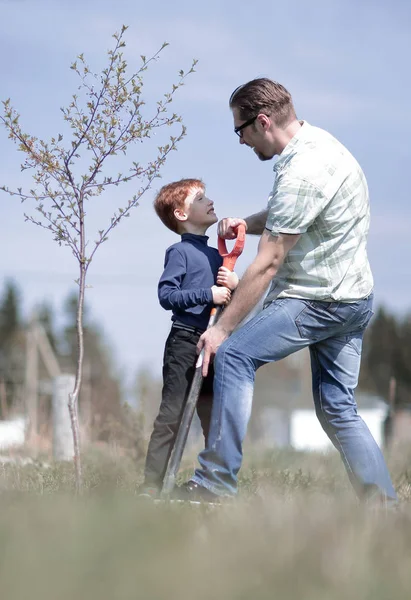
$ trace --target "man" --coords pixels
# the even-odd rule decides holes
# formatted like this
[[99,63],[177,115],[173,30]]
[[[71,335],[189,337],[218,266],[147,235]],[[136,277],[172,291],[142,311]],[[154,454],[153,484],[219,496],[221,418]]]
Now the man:
[[[376,496],[382,500],[397,500],[382,453],[357,411],[354,393],[358,380],[363,333],[372,315],[373,281],[366,253],[366,244],[369,225],[369,204],[367,184],[360,166],[346,148],[327,132],[297,119],[289,92],[280,84],[264,78],[251,81],[235,90],[230,99],[236,133],[241,144],[249,146],[263,162],[279,156],[274,168],[276,178],[267,209],[244,219],[223,219],[219,225],[219,234],[228,239],[235,237],[235,227],[241,222],[245,223],[248,233],[261,235],[257,256],[246,271],[231,302],[216,325],[201,336],[198,347],[205,350],[203,373],[207,373],[210,360],[215,354],[214,399],[210,431],[206,448],[199,455],[200,467],[180,491],[180,495],[187,498],[215,501],[221,496],[236,494],[237,476],[242,460],[242,445],[251,411],[255,372],[261,365],[279,360],[305,347],[310,349],[314,401],[317,415],[325,431],[340,454],[352,484],[360,497]],[[261,298],[271,281],[271,286],[262,311],[231,335],[235,328]]]

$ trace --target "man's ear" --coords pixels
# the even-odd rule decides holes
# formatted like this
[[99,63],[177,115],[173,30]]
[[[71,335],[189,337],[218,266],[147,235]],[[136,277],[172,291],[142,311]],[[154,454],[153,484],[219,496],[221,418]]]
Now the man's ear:
[[271,122],[269,117],[263,113],[260,113],[257,118],[260,124],[264,131],[266,131],[269,129]]
[[175,209],[174,211],[174,215],[177,220],[182,221],[186,221],[188,217],[186,213],[185,213],[183,209]]

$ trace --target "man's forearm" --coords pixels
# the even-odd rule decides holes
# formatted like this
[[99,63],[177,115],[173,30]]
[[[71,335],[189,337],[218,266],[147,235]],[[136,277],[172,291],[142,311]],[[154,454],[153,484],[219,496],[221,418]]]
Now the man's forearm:
[[247,226],[247,234],[260,235],[263,233],[265,226],[268,214],[268,210],[267,209],[252,215],[244,219],[246,220]]
[[256,305],[263,295],[272,279],[275,275],[277,269],[272,268],[261,270],[258,266],[253,263],[249,267],[240,281],[238,286],[229,305],[224,311],[218,322],[218,327],[220,327],[230,334],[234,329],[249,313]]

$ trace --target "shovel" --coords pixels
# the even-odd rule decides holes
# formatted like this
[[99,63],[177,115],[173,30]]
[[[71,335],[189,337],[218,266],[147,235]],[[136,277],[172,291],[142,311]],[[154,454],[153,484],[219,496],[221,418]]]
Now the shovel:
[[[179,469],[193,418],[203,382],[202,368],[204,353],[203,349],[198,357],[195,368],[195,372],[181,420],[173,449],[171,453],[163,483],[161,494],[162,498],[168,498],[174,487],[177,474]],[[237,237],[233,248],[230,253],[227,251],[225,239],[218,237],[218,249],[220,254],[223,258],[223,266],[233,272],[237,259],[241,254],[244,248],[245,236],[245,226],[240,224],[237,228]],[[211,312],[207,328],[208,329],[216,323],[222,310],[222,306],[214,306]]]

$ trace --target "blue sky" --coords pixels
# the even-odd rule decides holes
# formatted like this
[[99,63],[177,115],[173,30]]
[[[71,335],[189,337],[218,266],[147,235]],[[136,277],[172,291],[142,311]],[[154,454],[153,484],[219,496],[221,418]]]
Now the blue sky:
[[[215,201],[217,216],[245,216],[264,208],[272,183],[272,164],[260,162],[249,149],[240,146],[233,132],[228,100],[233,88],[257,76],[267,76],[284,84],[292,93],[298,116],[330,131],[349,148],[366,171],[373,210],[368,252],[375,277],[375,299],[400,315],[411,309],[410,225],[411,219],[409,172],[411,126],[408,115],[411,92],[409,58],[411,54],[411,9],[408,2],[376,2],[347,0],[280,3],[263,0],[256,5],[229,1],[136,3],[129,0],[104,1],[88,0],[0,0],[0,100],[10,97],[27,132],[46,139],[62,130],[60,107],[68,104],[79,83],[69,66],[81,51],[95,72],[105,66],[105,52],[112,44],[111,34],[128,24],[125,55],[131,67],[141,54],[152,55],[166,40],[170,44],[148,73],[145,99],[149,107],[177,78],[178,69],[188,69],[193,58],[199,59],[196,71],[177,94],[174,109],[182,115],[188,134],[162,171],[163,176],[142,199],[139,208],[113,232],[108,242],[98,250],[89,272],[87,299],[94,320],[101,324],[128,381],[139,367],[147,367],[159,376],[164,342],[171,317],[157,305],[156,285],[162,270],[165,249],[177,239],[157,218],[152,208],[153,195],[164,183],[184,177],[200,177],[206,182],[208,195]],[[49,233],[24,221],[23,212],[32,212],[33,207],[1,193],[0,274],[3,282],[12,277],[21,288],[26,315],[43,299],[51,303],[58,315],[77,275],[76,263],[68,248],[58,248]],[[21,155],[0,127],[0,183],[15,188],[30,181],[20,174]],[[107,222],[113,210],[128,200],[131,191],[118,188],[90,204],[88,213],[90,238]],[[247,239],[246,249],[237,266],[240,275],[255,254],[257,240]],[[141,145],[129,150],[129,160],[149,159],[148,151]],[[216,227],[209,230],[210,242],[216,244]]]

